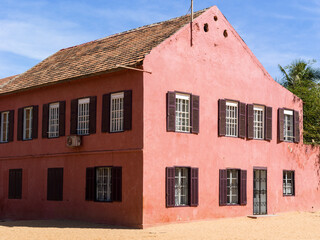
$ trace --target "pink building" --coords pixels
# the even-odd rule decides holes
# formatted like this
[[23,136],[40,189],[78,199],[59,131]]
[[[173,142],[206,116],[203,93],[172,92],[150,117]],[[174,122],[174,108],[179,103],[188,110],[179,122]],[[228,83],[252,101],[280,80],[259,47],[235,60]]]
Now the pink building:
[[319,175],[320,171],[318,149],[302,144],[302,101],[273,80],[216,6],[195,13],[194,21],[191,26],[189,15],[150,25],[59,51],[23,74],[0,80],[1,143],[0,148],[0,219],[74,219],[141,228],[158,224],[258,214],[270,214],[287,211],[308,211],[320,209]]

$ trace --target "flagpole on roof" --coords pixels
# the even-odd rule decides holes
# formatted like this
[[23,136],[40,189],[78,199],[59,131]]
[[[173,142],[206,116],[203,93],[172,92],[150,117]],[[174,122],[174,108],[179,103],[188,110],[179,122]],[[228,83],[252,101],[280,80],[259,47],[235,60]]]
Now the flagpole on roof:
[[191,30],[190,28],[191,32],[190,30],[191,35],[191,46],[193,46],[193,39],[192,38],[193,38],[192,34],[193,28],[192,24],[193,26],[193,0],[191,0],[191,19],[190,26]]

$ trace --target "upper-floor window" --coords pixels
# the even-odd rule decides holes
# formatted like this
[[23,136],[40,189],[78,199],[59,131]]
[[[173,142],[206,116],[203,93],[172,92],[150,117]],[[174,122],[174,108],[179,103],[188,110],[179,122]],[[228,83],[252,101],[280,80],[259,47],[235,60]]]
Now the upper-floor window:
[[83,99],[79,99],[78,102],[78,115],[77,130],[77,134],[80,135],[88,135],[89,133],[89,110],[90,98],[85,98]]
[[284,140],[292,142],[294,139],[293,122],[293,111],[291,110],[284,110],[284,128],[283,126],[284,132]]
[[264,139],[264,118],[264,110],[265,110],[263,106],[254,105],[254,139]]
[[28,107],[23,109],[23,140],[27,140],[32,139],[32,130],[33,112],[33,107]]
[[226,104],[226,136],[230,136],[237,137],[238,135],[238,103],[236,102],[227,101]]
[[291,196],[294,195],[294,171],[283,171],[283,195],[287,196]]
[[48,130],[49,128],[48,137],[51,138],[58,137],[59,135],[59,103],[53,103],[49,104],[49,123]]
[[184,94],[178,94],[177,92],[176,97],[176,125],[175,127],[177,132],[190,132],[190,95]]
[[9,111],[5,112],[2,112],[1,115],[1,132],[0,141],[3,142],[8,142],[9,123]]
[[284,141],[289,142],[293,142],[297,143],[300,142],[300,122],[299,111],[282,108],[278,108],[278,139],[280,142]]
[[124,124],[124,92],[119,92],[121,93],[117,93],[111,94],[111,95],[110,122],[110,131],[113,132],[119,132],[124,130],[123,126]]

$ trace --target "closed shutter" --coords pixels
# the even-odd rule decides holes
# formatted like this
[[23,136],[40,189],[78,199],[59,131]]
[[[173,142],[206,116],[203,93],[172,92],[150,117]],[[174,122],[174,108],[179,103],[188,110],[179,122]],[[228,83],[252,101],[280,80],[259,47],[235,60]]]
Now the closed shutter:
[[62,201],[63,199],[63,168],[48,168],[47,185],[47,200],[58,201]]
[[254,105],[252,104],[248,104],[247,107],[247,138],[249,139],[253,139],[254,137]]
[[70,126],[70,134],[77,134],[77,129],[78,113],[78,99],[74,99],[72,100],[71,101],[71,109]]
[[191,168],[190,181],[191,184],[190,185],[191,190],[190,193],[190,206],[198,206],[199,198],[199,169],[197,168]]
[[18,117],[17,132],[17,140],[19,141],[23,140],[23,113],[24,109],[23,108],[19,108],[18,111]]
[[33,114],[32,125],[32,139],[37,139],[38,137],[38,106],[33,106],[33,111],[32,109]]
[[240,170],[240,205],[246,205],[247,203],[247,171],[245,170]]
[[112,95],[108,94],[104,94],[103,96],[102,103],[102,124],[101,126],[102,132],[110,132],[110,96]]
[[111,195],[112,201],[117,201],[121,202],[122,200],[122,168],[120,167],[112,167],[112,188]]
[[133,129],[132,128],[132,91],[131,90],[125,91],[124,92],[124,122],[123,129],[124,131]]
[[9,119],[8,134],[8,142],[12,142],[14,139],[14,110],[10,110],[9,113]]
[[92,96],[93,97],[90,97],[89,114],[89,133],[92,134],[96,133],[96,112],[97,98],[96,96]]
[[65,127],[66,113],[65,115],[66,109],[66,101],[60,101],[59,104],[59,136],[65,136]]
[[241,138],[245,138],[246,136],[246,104],[240,102],[239,105],[239,126],[238,124],[239,130],[239,137]]
[[200,107],[199,96],[193,95],[192,96],[192,128],[192,133],[199,133],[199,123],[200,125],[199,113]]
[[10,169],[9,172],[9,187],[8,198],[11,199],[21,199],[22,197],[22,169]]
[[168,92],[167,95],[167,131],[170,132],[175,132],[175,128],[176,122],[175,124],[176,119],[176,115],[175,117],[176,111],[176,96],[175,92]]
[[49,120],[49,104],[45,104],[43,105],[42,120],[42,138],[48,138],[48,132],[49,128],[48,130]]
[[268,141],[272,140],[272,107],[265,107],[265,140],[270,140]]
[[166,207],[174,207],[175,205],[175,168],[173,167],[167,167],[166,170]]
[[293,120],[294,118],[293,122],[294,120],[294,141],[295,143],[299,143],[300,141],[300,134],[299,119],[299,113],[298,111],[294,111]]
[[92,166],[91,168],[86,168],[86,190],[85,199],[88,201],[93,201],[95,197],[95,170]]
[[227,203],[227,170],[223,169],[222,171],[220,168],[219,173],[219,205],[221,206],[225,206]]
[[280,141],[284,141],[284,110],[283,108],[279,108],[278,111],[278,140]]
[[218,128],[219,136],[225,136],[226,134],[226,100],[222,99],[221,98],[218,102],[218,108],[219,114],[218,112],[219,117],[218,122]]

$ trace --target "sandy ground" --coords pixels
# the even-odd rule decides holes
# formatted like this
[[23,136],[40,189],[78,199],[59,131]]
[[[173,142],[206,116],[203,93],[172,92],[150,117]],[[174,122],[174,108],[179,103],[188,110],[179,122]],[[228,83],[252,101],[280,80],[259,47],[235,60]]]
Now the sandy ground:
[[134,240],[143,239],[194,240],[210,239],[225,240],[240,240],[277,239],[281,240],[308,239],[308,240],[315,239],[320,240],[320,212],[313,213],[300,212],[286,213],[275,216],[256,219],[250,219],[246,217],[213,220],[189,223],[172,224],[149,228],[142,230],[127,229],[108,227],[104,225],[71,221],[14,221],[0,222],[0,240],[4,240],[8,239],[12,240],[29,239],[35,240],[39,239],[44,240],[48,239],[89,240],[101,240],[105,239],[116,240],[122,240],[127,239]]

